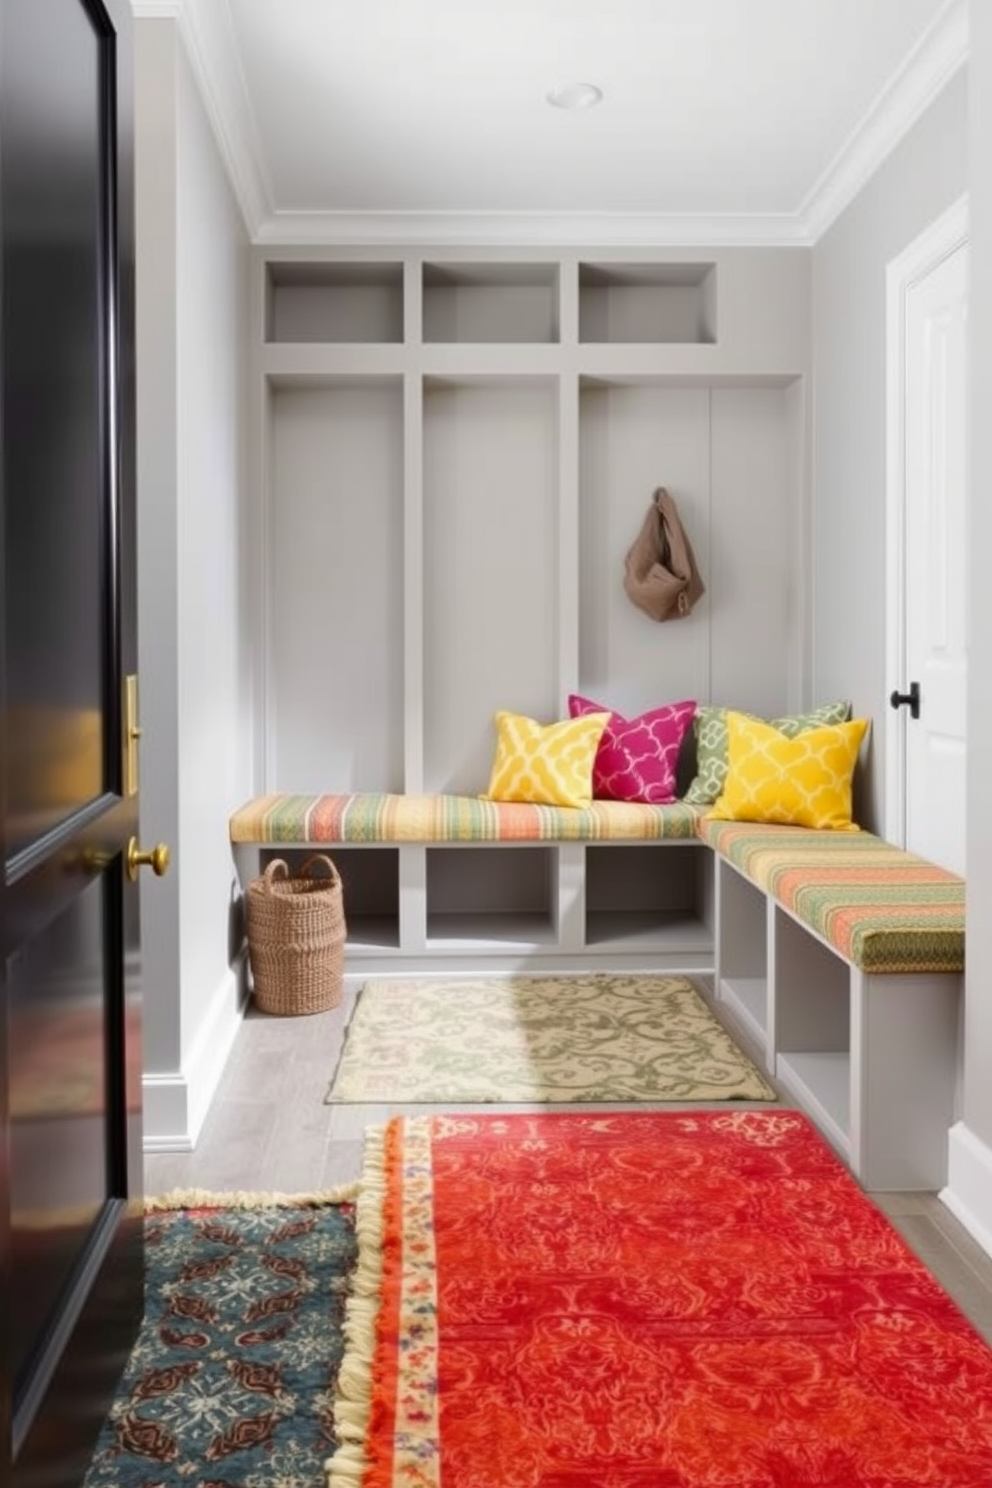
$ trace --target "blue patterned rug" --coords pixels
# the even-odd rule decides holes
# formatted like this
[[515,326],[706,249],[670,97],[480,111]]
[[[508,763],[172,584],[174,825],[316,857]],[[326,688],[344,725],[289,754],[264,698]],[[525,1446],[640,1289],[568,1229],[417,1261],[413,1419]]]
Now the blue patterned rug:
[[146,1315],[91,1462],[83,1488],[314,1488],[324,1484],[323,1464],[334,1450],[333,1413],[334,1386],[343,1348],[341,1325],[349,1280],[357,1255],[353,1204],[338,1194],[284,1197],[260,1195],[176,1195],[157,1202],[168,1207],[146,1214]]

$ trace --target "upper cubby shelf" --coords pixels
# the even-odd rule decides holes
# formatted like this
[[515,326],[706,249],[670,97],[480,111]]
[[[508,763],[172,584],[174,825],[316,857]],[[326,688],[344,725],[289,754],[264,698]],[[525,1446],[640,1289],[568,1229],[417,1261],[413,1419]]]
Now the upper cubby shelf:
[[399,262],[323,262],[307,261],[271,261],[267,266],[265,302],[265,338],[267,343],[362,343],[401,344],[404,338],[403,265]]
[[714,262],[657,263],[652,264],[620,262],[579,264],[579,340],[583,343],[656,343],[711,344],[716,342],[716,266]]
[[558,303],[558,266],[553,263],[423,263],[423,342],[428,343],[466,344],[505,343],[557,343],[560,337]]

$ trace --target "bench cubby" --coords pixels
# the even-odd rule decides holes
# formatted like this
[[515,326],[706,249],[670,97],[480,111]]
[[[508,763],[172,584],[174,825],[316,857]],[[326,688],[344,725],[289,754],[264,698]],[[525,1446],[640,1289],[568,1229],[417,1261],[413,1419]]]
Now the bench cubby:
[[426,848],[426,943],[428,951],[515,948],[519,950],[553,948],[558,944],[557,856],[554,848],[543,846],[512,847],[503,845],[486,852],[452,845]]
[[681,957],[685,968],[713,972],[713,923],[711,909],[709,851],[698,842],[672,843],[659,849],[657,844],[641,845],[589,844],[585,845],[585,948],[642,951]]
[[769,1047],[767,899],[759,889],[729,865],[716,859],[714,896],[716,907],[715,983],[717,994],[733,1011],[765,1057],[768,1070],[774,1069]]
[[851,1011],[851,967],[771,900],[767,901],[769,964],[768,988],[770,1037],[768,1047],[769,1064],[788,1091],[810,1111],[844,1157],[851,1162],[852,1140],[852,1075],[864,1050],[856,1049],[852,1058]]
[[[329,856],[340,876],[347,931],[347,952],[351,956],[380,955],[400,950],[400,855],[398,848],[386,846],[354,847],[336,844],[332,846],[265,848],[246,868],[247,874],[261,873],[273,858],[281,858],[292,875],[298,873],[307,859],[317,852]],[[324,871],[318,866],[313,873],[318,876]]]

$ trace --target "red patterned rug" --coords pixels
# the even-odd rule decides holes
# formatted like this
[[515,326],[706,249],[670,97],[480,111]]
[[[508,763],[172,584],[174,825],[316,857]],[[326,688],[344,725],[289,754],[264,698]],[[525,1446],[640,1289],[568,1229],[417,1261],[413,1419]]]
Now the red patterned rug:
[[988,1488],[992,1483],[992,1351],[800,1113],[751,1111],[427,1117],[397,1120],[370,1136],[359,1216],[360,1263],[346,1321],[347,1348],[336,1411],[338,1450],[328,1465],[330,1488],[812,1488]]

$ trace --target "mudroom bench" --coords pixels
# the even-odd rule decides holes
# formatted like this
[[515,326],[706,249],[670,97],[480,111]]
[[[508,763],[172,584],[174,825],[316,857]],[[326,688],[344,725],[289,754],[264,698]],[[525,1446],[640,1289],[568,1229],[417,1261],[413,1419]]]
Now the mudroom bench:
[[279,793],[253,798],[231,816],[230,836],[242,889],[273,855],[297,865],[314,851],[327,850],[342,876],[348,933],[346,971],[361,975],[389,972],[499,972],[546,967],[556,970],[654,970],[713,976],[715,933],[712,906],[712,853],[696,834],[701,809],[682,803],[659,805],[602,801],[580,808],[491,801],[472,796],[361,793],[310,795]]
[[965,880],[868,832],[846,833],[708,820],[698,830],[715,852],[716,993],[762,1048],[766,1067],[813,1117],[865,1186],[878,1191],[937,1189],[946,1181],[947,1131],[954,1122],[965,946]]
[[815,1120],[863,1184],[871,1190],[934,1190],[946,1181],[946,1135],[955,1118],[964,959],[964,880],[867,832],[840,832],[711,820],[703,809],[680,802],[658,806],[599,801],[585,809],[495,802],[467,796],[359,793],[312,795],[278,793],[250,799],[230,819],[230,836],[242,889],[276,855],[296,866],[316,850],[331,854],[343,880],[348,931],[346,969],[349,974],[539,970],[652,970],[712,977],[716,996],[756,1042],[768,1070]]

